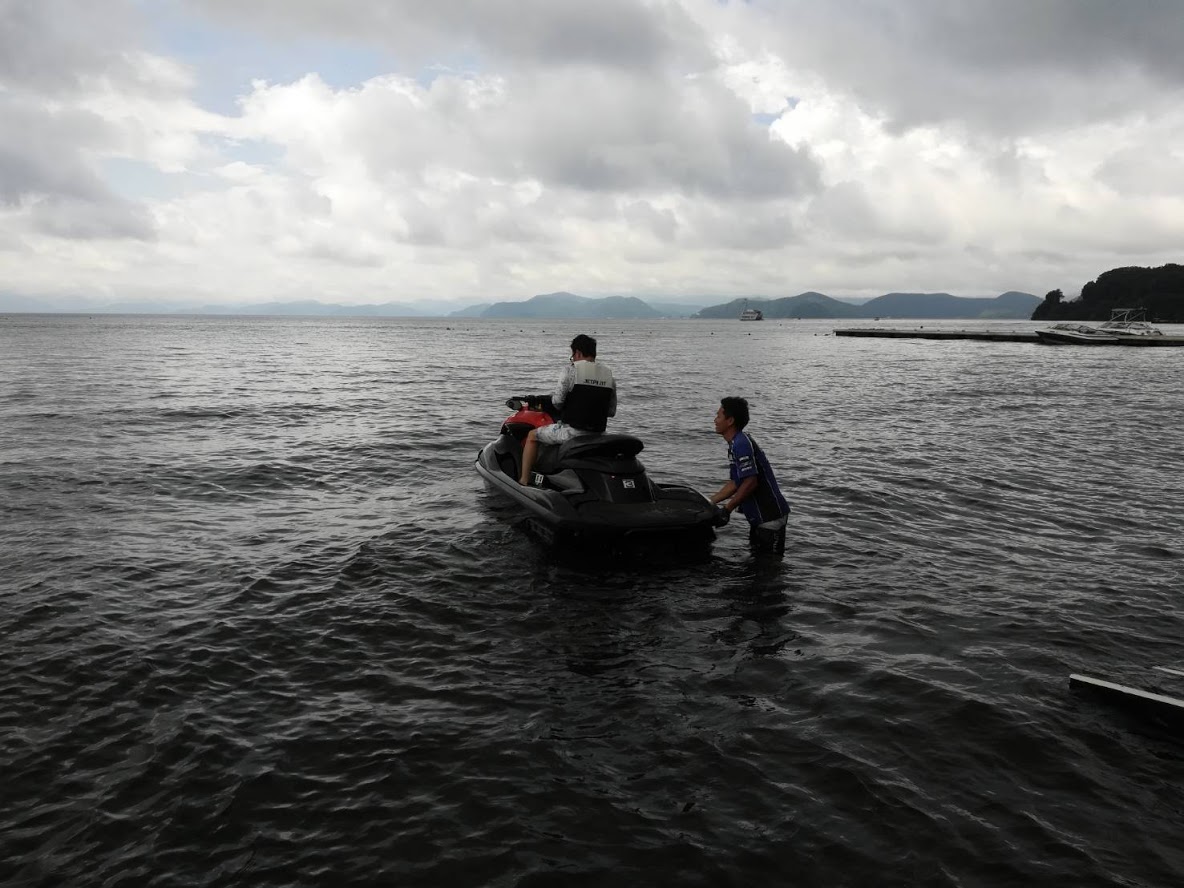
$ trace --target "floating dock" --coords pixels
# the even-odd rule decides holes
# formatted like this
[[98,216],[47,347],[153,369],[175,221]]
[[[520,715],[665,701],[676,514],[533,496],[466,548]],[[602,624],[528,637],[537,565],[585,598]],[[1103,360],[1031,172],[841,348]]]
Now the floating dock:
[[[1023,342],[1036,343],[1041,341],[1035,331],[971,330],[956,330],[937,327],[932,328],[919,327],[915,328],[837,328],[832,332],[839,337],[898,338],[940,340],[973,340],[999,342]],[[1155,336],[1117,336],[1111,341],[1088,343],[1093,346],[1163,347],[1184,346],[1184,336],[1167,335]]]
[[857,328],[835,329],[833,335],[851,337],[931,339],[936,340],[974,340],[1004,342],[1039,342],[1036,332],[1022,331],[969,330],[957,330],[919,327],[906,329],[900,328]]

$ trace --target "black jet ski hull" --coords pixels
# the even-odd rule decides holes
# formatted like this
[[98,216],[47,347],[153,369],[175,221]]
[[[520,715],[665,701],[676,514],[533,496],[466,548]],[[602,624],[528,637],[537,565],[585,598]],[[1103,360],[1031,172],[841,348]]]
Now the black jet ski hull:
[[563,465],[546,466],[547,460],[541,456],[539,463],[550,470],[543,477],[542,486],[523,486],[518,483],[521,444],[511,435],[504,433],[479,452],[475,467],[488,486],[516,502],[526,511],[528,527],[548,542],[575,542],[594,539],[640,540],[662,538],[704,543],[714,538],[715,507],[701,494],[687,486],[652,483],[634,453],[605,460],[575,456]]

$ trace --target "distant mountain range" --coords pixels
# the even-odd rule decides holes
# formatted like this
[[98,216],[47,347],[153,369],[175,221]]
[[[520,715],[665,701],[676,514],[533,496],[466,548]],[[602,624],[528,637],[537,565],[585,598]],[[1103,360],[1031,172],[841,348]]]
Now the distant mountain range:
[[1041,300],[1033,294],[1010,291],[995,297],[959,297],[946,293],[889,293],[858,305],[849,304],[816,292],[807,292],[797,296],[774,299],[735,299],[727,303],[702,309],[694,317],[723,319],[737,317],[747,308],[759,309],[766,319],[791,318],[874,318],[880,317],[922,319],[1028,319]]
[[705,307],[685,302],[643,300],[632,296],[583,297],[569,292],[541,294],[523,301],[484,303],[449,312],[438,304],[396,303],[341,305],[309,300],[228,305],[172,305],[144,302],[98,304],[80,300],[49,305],[0,291],[0,312],[46,312],[301,316],[436,317],[503,319],[654,319],[665,318],[736,319],[745,308],[759,308],[766,319],[914,318],[919,319],[1028,319],[1042,300],[1031,294],[1012,291],[993,297],[959,297],[946,293],[889,293],[859,304],[814,292],[779,298],[748,296]]
[[585,297],[564,291],[538,295],[526,300],[475,304],[456,311],[455,302],[427,301],[343,305],[310,300],[229,305],[204,305],[150,302],[99,303],[86,297],[38,299],[0,289],[0,313],[84,313],[400,317],[435,317],[505,319],[649,319],[668,318],[737,319],[746,308],[760,309],[765,319],[908,319],[1105,320],[1114,308],[1144,309],[1152,320],[1167,322],[1184,321],[1184,265],[1171,263],[1155,268],[1128,267],[1112,269],[1082,287],[1080,298],[1067,300],[1059,289],[1048,292],[1043,300],[1027,292],[1009,291],[994,297],[959,297],[946,293],[888,293],[865,301],[854,297],[832,297],[812,291],[789,297],[772,298],[752,295],[710,305],[712,296],[685,294],[672,301],[623,296]]
[[703,305],[657,301],[644,301],[635,297],[620,297],[588,298],[562,291],[549,294],[542,294],[522,302],[483,303],[449,313],[448,317],[493,318],[578,318],[597,319],[620,318],[669,318],[690,317],[701,309]]
[[766,319],[831,319],[884,317],[930,319],[1028,319],[1041,300],[1035,295],[1011,291],[995,297],[969,298],[943,293],[890,293],[857,305],[814,292],[779,298],[744,297],[696,310],[694,306],[659,303],[650,304],[634,297],[587,298],[564,292],[539,295],[523,302],[502,302],[453,312],[452,317],[580,319],[690,317],[701,319],[734,319],[746,308],[760,309]]
[[541,319],[564,318],[604,319],[651,319],[663,317],[661,313],[636,297],[612,296],[600,298],[583,297],[567,292],[558,292],[535,296],[523,302],[498,302],[488,306],[475,316],[485,318],[530,318]]

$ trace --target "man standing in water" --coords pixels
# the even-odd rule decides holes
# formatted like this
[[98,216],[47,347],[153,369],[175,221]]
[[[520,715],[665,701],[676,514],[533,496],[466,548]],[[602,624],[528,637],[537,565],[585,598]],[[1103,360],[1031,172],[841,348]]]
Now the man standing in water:
[[530,431],[524,443],[520,482],[524,487],[530,484],[539,444],[559,444],[577,436],[605,432],[608,417],[615,416],[617,403],[615,379],[610,369],[596,360],[597,344],[596,339],[581,333],[572,340],[570,362],[559,378],[557,391],[551,396],[552,406],[561,412],[559,422]]
[[728,442],[729,481],[709,499],[720,509],[717,526],[726,524],[732,511],[739,509],[750,523],[750,540],[756,549],[781,555],[784,551],[787,521],[790,509],[779,488],[775,477],[763,450],[743,431],[749,421],[749,405],[745,398],[726,397],[721,400],[714,422],[715,431]]

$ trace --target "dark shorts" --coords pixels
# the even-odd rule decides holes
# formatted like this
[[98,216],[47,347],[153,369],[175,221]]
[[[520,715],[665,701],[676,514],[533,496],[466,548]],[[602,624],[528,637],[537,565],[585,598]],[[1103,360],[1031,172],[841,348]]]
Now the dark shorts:
[[754,552],[771,554],[780,556],[784,553],[788,520],[788,515],[782,519],[759,525],[750,526],[749,538],[751,546]]

